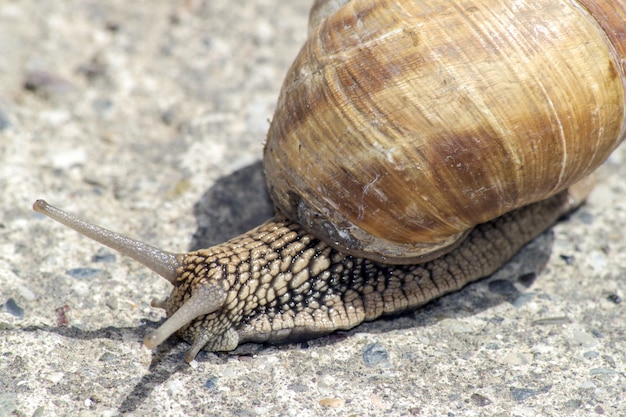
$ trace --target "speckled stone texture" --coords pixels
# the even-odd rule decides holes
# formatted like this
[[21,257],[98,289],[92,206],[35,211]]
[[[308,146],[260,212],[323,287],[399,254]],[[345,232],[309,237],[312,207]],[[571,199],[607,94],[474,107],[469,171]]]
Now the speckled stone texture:
[[262,144],[284,74],[306,34],[308,2],[252,1],[83,1],[63,2],[17,0],[0,2],[0,369],[0,416],[231,416],[392,416],[626,416],[626,189],[626,148],[619,149],[599,172],[599,183],[586,205],[541,237],[492,277],[399,318],[383,320],[320,339],[280,346],[247,345],[233,354],[201,353],[191,367],[181,360],[188,345],[173,337],[153,353],[140,345],[145,332],[163,320],[162,311],[149,307],[151,299],[166,296],[169,284],[142,267],[31,211],[33,201],[40,197],[108,227],[167,249],[182,251],[226,238],[266,217],[271,210],[261,183],[260,163]]

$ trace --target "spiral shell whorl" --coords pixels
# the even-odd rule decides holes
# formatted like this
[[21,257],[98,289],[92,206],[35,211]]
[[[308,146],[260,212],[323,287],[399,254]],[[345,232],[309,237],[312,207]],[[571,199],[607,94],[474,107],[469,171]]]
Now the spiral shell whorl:
[[596,169],[623,139],[625,105],[620,46],[609,45],[606,30],[578,3],[547,1],[524,2],[479,0],[462,2],[353,0],[312,21],[319,21],[294,63],[283,86],[265,149],[265,165],[270,191],[279,210],[342,251],[383,261],[410,263],[446,249],[475,226],[514,209],[553,195]]

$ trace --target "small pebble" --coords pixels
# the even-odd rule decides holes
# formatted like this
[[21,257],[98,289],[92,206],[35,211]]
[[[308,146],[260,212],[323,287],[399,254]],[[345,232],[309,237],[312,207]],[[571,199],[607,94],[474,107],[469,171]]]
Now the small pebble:
[[365,345],[362,350],[363,360],[366,366],[371,367],[375,367],[379,366],[382,367],[387,368],[392,366],[389,360],[389,354],[387,350],[379,343],[373,343]]
[[598,375],[614,375],[618,373],[613,369],[600,367],[601,368],[592,368],[589,372],[589,374],[593,376]]
[[218,380],[219,378],[215,376],[214,377],[210,377],[204,384],[204,388],[205,388],[208,390],[212,390],[216,388],[217,386]]
[[588,351],[583,354],[583,357],[587,359],[594,359],[598,357],[599,355],[600,354],[596,351]]
[[571,255],[567,255],[561,254],[560,257],[567,265],[572,265],[575,259],[575,257]]
[[67,270],[66,273],[67,274],[74,278],[81,279],[90,279],[94,277],[99,274],[103,270],[94,268],[86,268],[78,267],[80,268],[75,268]]
[[484,406],[490,405],[492,402],[490,399],[480,394],[476,393],[473,393],[470,398],[473,404],[477,406],[483,407]]
[[24,309],[19,306],[15,301],[15,300],[11,298],[10,297],[5,304],[5,308],[7,312],[17,318],[22,319],[24,318]]
[[514,399],[519,402],[522,402],[527,399],[534,396],[538,395],[540,393],[536,390],[524,388],[511,388],[510,392]]
[[320,399],[319,404],[324,407],[334,408],[338,408],[344,405],[345,401],[341,399],[335,398],[325,398],[321,400]]
[[612,293],[607,296],[607,299],[615,304],[619,304],[622,302],[622,298],[618,295],[614,293]]
[[518,277],[518,282],[524,286],[526,288],[530,288],[536,280],[537,276],[537,274],[533,272],[531,272],[522,275]]
[[564,404],[566,408],[571,409],[577,409],[582,407],[583,403],[580,399],[571,399],[567,401]]
[[591,333],[594,337],[598,339],[602,339],[604,337],[600,331],[596,329],[592,329],[591,332]]
[[571,320],[567,317],[551,317],[549,318],[539,319],[532,322],[533,325],[558,325],[567,324],[571,323]]
[[294,384],[292,384],[287,387],[288,389],[297,393],[300,393],[309,391],[309,389],[306,385],[298,383]]
[[103,353],[99,359],[99,361],[104,362],[109,362],[114,360],[117,356],[112,353],[108,352]]
[[615,368],[617,367],[617,365],[615,361],[612,356],[606,355],[602,355],[602,357],[604,360],[610,367]]

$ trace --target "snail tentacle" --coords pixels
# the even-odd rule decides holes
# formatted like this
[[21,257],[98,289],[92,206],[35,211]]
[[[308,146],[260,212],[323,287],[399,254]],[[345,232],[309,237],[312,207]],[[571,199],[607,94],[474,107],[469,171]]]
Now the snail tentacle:
[[33,205],[33,210],[43,214],[52,219],[71,228],[87,237],[111,248],[134,259],[152,270],[173,284],[177,276],[177,270],[181,265],[181,255],[174,254],[160,249],[137,240],[129,238],[81,219],[49,204],[45,200],[39,199]]
[[[158,329],[147,334],[144,339],[144,345],[152,350],[171,335],[201,316],[209,314],[219,309],[223,304],[226,297],[226,294],[220,286],[216,284],[204,284],[196,286],[192,294]],[[201,347],[205,345],[207,341],[202,332],[196,330],[196,334],[200,336],[195,339],[203,342]],[[198,342],[194,342],[194,347],[197,343]]]

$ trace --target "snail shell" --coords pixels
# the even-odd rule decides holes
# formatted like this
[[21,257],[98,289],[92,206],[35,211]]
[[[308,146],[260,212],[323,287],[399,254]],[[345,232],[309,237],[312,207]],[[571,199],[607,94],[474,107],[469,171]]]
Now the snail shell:
[[354,0],[346,1],[317,1],[311,13],[309,37],[286,76],[268,135],[264,158],[266,176],[273,200],[280,211],[340,251],[392,263],[411,263],[433,258],[457,244],[475,225],[486,222],[514,209],[552,196],[595,170],[624,138],[625,114],[624,94],[625,2],[596,1],[443,1]]

